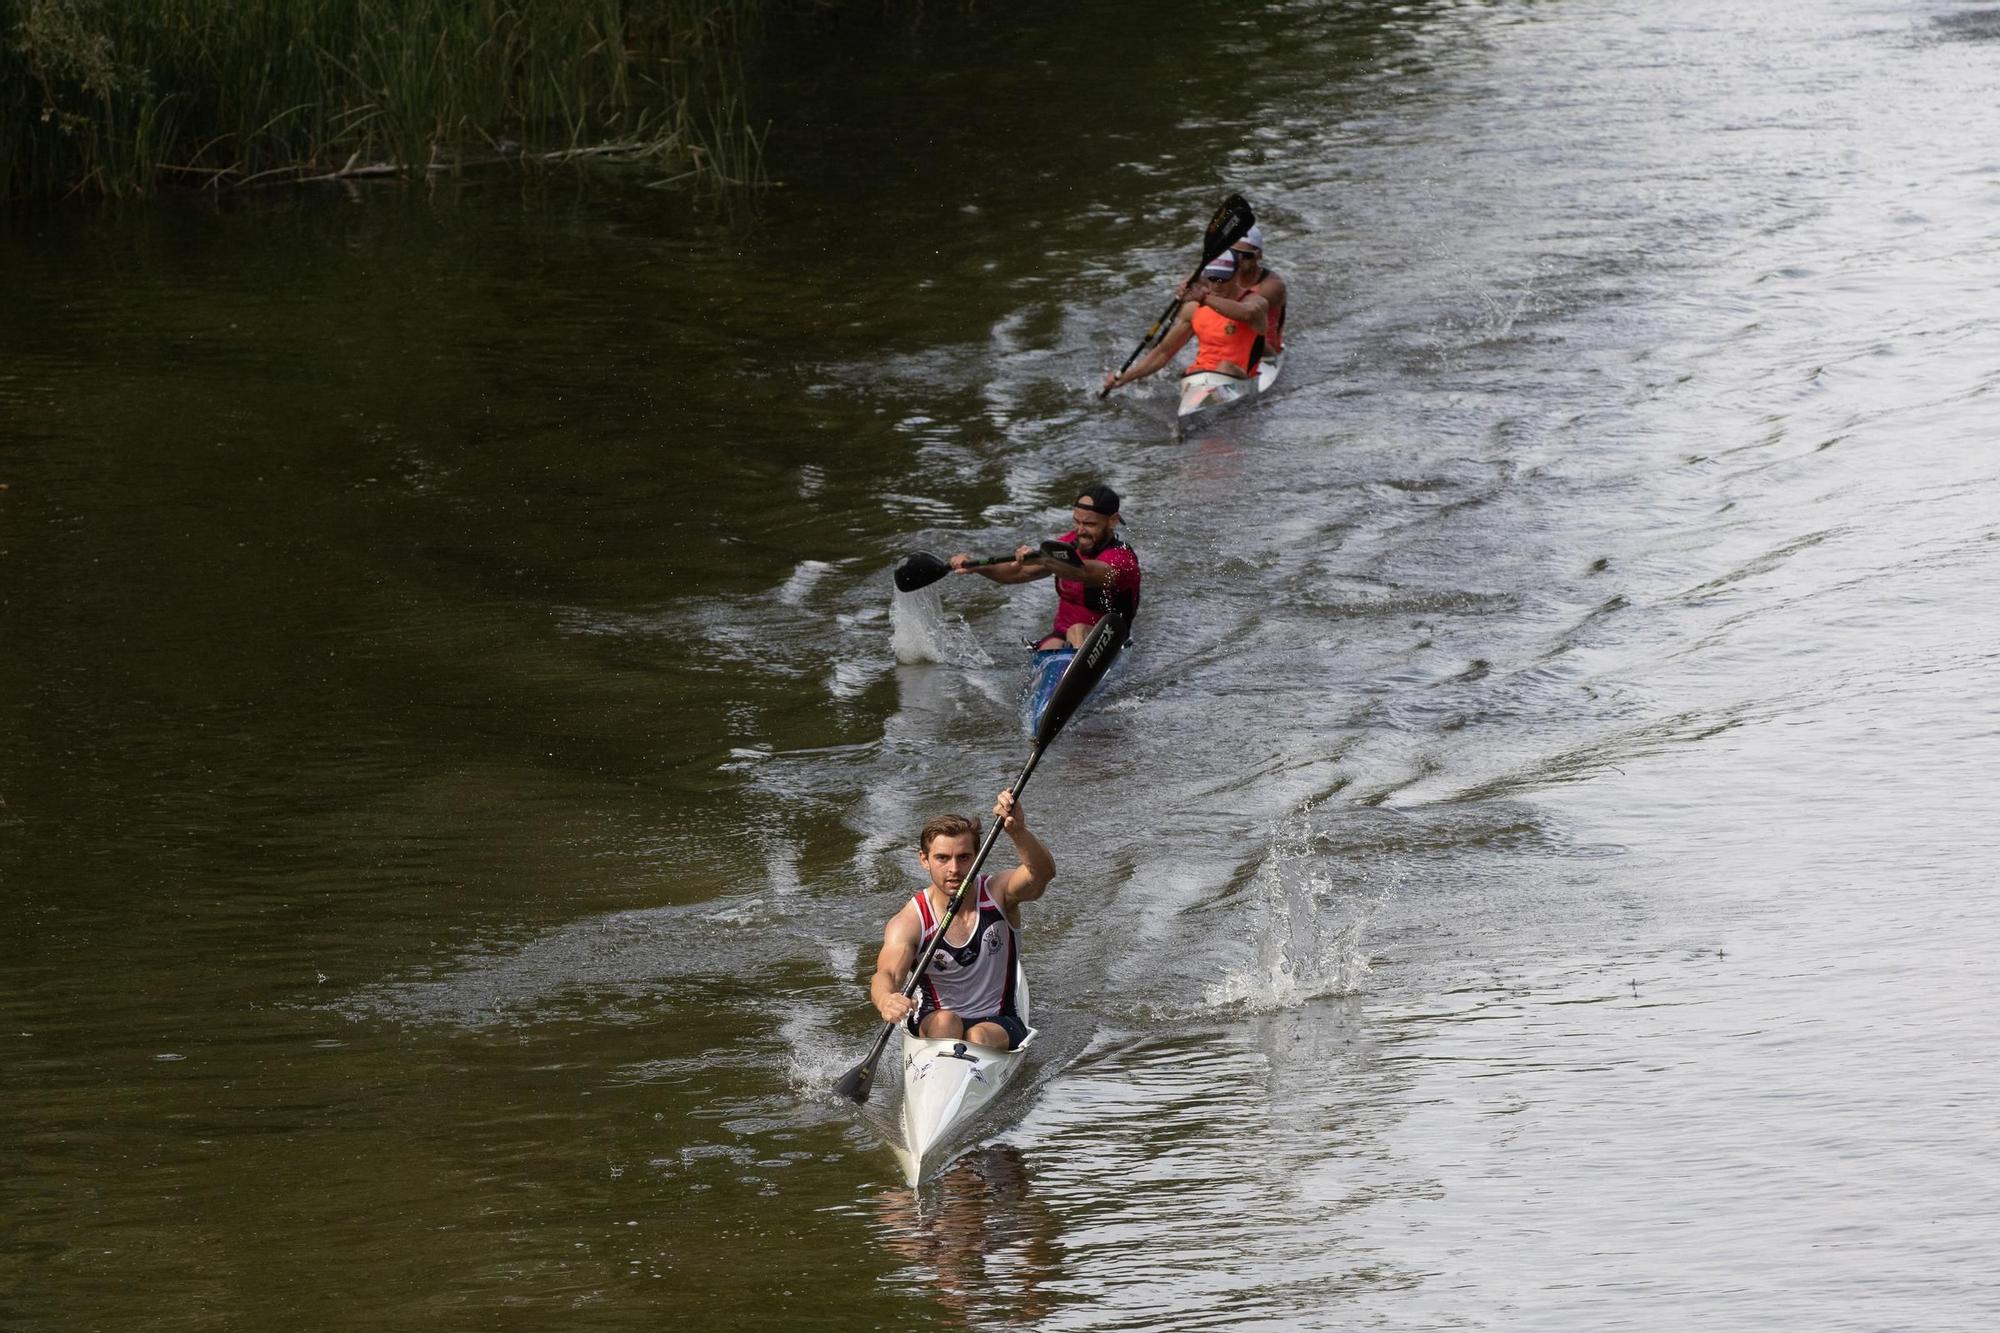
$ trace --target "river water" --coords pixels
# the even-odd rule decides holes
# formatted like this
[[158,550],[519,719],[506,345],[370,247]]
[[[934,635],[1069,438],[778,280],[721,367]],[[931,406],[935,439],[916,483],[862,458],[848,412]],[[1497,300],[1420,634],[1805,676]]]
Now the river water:
[[[1990,1329],[2000,1317],[1995,953],[2000,371],[2000,7],[1944,1],[1576,3],[1079,7],[1059,21],[976,11],[779,30],[755,77],[778,115],[767,195],[716,209],[618,170],[524,187],[511,179],[18,218],[0,243],[0,921],[5,928],[0,1324],[18,1328]],[[1063,530],[1068,497],[1096,479],[1119,487],[1148,578],[1136,649],[1042,763],[1024,802],[1062,870],[1027,925],[1040,1053],[973,1151],[913,1194],[874,1131],[827,1092],[877,1031],[861,987],[883,920],[917,881],[912,838],[932,812],[984,807],[1026,760],[1015,695],[1050,593],[961,579],[896,602],[886,573],[905,550],[1001,550]],[[1289,364],[1275,397],[1175,443],[1165,382],[1095,401],[1229,188],[1249,194],[1294,294]]]

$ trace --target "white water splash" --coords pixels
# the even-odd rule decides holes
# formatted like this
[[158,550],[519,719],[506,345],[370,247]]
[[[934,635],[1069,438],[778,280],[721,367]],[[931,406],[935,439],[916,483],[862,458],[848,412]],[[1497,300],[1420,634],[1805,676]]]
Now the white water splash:
[[1363,943],[1368,904],[1335,894],[1335,883],[1322,854],[1312,847],[1311,808],[1286,821],[1274,835],[1272,851],[1257,874],[1251,893],[1253,959],[1246,968],[1227,971],[1206,989],[1207,1005],[1273,1013],[1319,998],[1354,993],[1370,971]]
[[958,616],[945,614],[938,589],[934,587],[910,593],[895,595],[890,605],[891,643],[896,660],[904,664],[939,663],[968,667],[991,665],[993,659],[978,643],[968,626]]
[[824,1026],[826,1015],[811,1007],[800,1005],[784,1016],[780,1023],[780,1035],[787,1052],[786,1079],[793,1091],[800,1096],[826,1096],[840,1076],[867,1053],[867,1046],[841,1040]]

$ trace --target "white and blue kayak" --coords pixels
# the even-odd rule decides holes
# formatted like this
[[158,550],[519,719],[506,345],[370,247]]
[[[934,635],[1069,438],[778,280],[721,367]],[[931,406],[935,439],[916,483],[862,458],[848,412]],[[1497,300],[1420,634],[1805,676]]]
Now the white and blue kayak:
[[1075,657],[1076,649],[1067,646],[1057,648],[1033,650],[1024,715],[1025,731],[1031,736],[1035,734],[1063,675]]
[[1255,400],[1271,389],[1280,373],[1283,355],[1265,356],[1259,364],[1257,374],[1252,377],[1235,377],[1212,371],[1198,372],[1184,376],[1180,382],[1180,394],[1175,425],[1176,438],[1184,437],[1189,430],[1205,427],[1210,420],[1239,404]]
[[[973,1125],[979,1114],[1017,1074],[1036,1032],[1031,1025],[1019,1046],[1009,1052],[960,1039],[921,1038],[903,1031],[901,1145],[892,1145],[910,1186],[918,1185],[978,1138]],[[1026,977],[1017,962],[1015,978],[1016,1011],[1025,1025],[1031,1022]]]
[[[1037,734],[1063,677],[1077,655],[1077,649],[1065,645],[1057,648],[1032,650],[1030,669],[1026,687],[1021,697],[1021,718],[1025,733],[1031,737]],[[1129,640],[1120,645],[1110,665],[1105,669],[1106,675],[1117,668],[1131,646]]]

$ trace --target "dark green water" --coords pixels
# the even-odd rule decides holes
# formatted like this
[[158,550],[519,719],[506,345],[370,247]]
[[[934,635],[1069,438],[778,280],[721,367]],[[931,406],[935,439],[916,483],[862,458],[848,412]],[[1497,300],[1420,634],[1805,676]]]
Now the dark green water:
[[[762,65],[776,189],[717,209],[627,172],[269,195],[16,218],[0,245],[0,1039],[0,1323],[11,1329],[943,1327],[1984,1327],[1997,1162],[1974,1121],[1994,1092],[1989,1005],[1993,623],[1994,164],[1975,125],[1997,82],[1984,10],[1939,3],[1657,7],[1602,3],[961,12],[781,30]],[[1029,935],[1045,1054],[984,1148],[918,1195],[825,1088],[874,1035],[859,983],[928,813],[986,803],[1020,765],[1014,645],[1047,617],[1046,595],[953,586],[891,612],[887,570],[907,548],[992,550],[1060,530],[1064,499],[1098,478],[1122,488],[1149,573],[1138,654],[1051,756],[1026,803],[1065,868]],[[1197,439],[1171,441],[1165,385],[1095,403],[1226,189],[1249,191],[1298,296],[1282,393]]]

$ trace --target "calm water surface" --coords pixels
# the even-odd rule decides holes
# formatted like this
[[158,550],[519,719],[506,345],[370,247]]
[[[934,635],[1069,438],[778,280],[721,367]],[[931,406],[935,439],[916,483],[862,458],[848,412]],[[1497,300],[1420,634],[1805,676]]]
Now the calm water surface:
[[[512,180],[18,219],[0,243],[0,921],[3,926],[0,1319],[8,1328],[1990,1329],[2000,1317],[1995,954],[2000,374],[2000,8],[1951,1],[1581,2],[1081,10],[1061,23],[982,12],[782,33],[757,78],[781,116],[767,198],[718,213],[619,173],[524,188]],[[1148,576],[1139,647],[1044,763],[1025,802],[1063,869],[1029,931],[1042,1053],[973,1152],[913,1194],[874,1132],[826,1092],[875,1034],[860,985],[928,814],[986,804],[1020,766],[1020,652],[1051,598],[962,580],[893,604],[886,572],[904,550],[1001,549],[1062,530],[1067,496],[1098,478],[1120,487]],[[1249,193],[1294,293],[1292,355],[1275,399],[1175,444],[1167,383],[1095,401],[1227,188]]]

